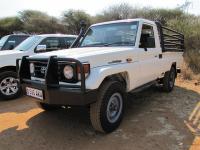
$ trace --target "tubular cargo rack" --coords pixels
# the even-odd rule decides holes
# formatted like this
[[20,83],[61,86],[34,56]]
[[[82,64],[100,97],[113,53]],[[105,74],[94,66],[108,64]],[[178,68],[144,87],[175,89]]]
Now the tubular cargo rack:
[[181,33],[167,27],[163,26],[162,26],[160,22],[156,21],[156,24],[158,28],[160,38],[160,42],[161,46],[163,52],[168,52],[166,51],[173,52],[183,52],[185,51],[184,40],[184,35]]

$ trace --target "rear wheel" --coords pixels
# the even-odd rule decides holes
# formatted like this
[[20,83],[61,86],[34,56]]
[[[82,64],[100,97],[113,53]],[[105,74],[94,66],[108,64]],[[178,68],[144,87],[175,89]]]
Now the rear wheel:
[[22,90],[19,83],[17,79],[17,73],[13,71],[5,71],[7,72],[0,73],[0,96],[4,99],[8,100],[9,99],[14,99],[20,96]]
[[119,126],[123,117],[124,105],[124,98],[125,92],[123,84],[117,81],[108,81],[104,83],[104,85],[100,88],[99,92],[98,99],[95,104],[91,104],[90,109],[90,119],[93,126],[95,130],[106,133],[112,132],[114,130]]
[[60,108],[61,108],[61,107],[54,105],[44,103],[38,102],[37,101],[38,106],[44,110],[47,111],[51,111],[56,110]]
[[173,67],[170,69],[171,70],[166,72],[164,77],[163,80],[163,88],[165,92],[171,92],[173,90],[175,82],[176,74],[176,72],[175,67]]

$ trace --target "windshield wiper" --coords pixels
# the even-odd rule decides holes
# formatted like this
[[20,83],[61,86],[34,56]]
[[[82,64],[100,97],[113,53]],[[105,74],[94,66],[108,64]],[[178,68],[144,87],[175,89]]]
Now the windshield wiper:
[[127,46],[133,46],[135,45],[131,42],[126,42],[118,41],[120,42],[107,43],[103,45],[106,46],[110,46],[114,45]]
[[108,43],[93,43],[95,44],[90,44],[82,46],[80,47],[87,47],[100,46],[104,46]]
[[125,42],[117,41],[119,42],[107,43],[98,43],[90,44],[82,46],[80,47],[88,47],[101,46],[110,46],[114,45],[123,46],[133,46],[135,45],[131,42]]

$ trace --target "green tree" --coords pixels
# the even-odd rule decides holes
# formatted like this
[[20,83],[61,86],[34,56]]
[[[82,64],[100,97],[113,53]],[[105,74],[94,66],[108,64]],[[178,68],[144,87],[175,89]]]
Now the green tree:
[[7,18],[0,19],[0,35],[2,36],[7,34],[11,34],[16,31],[22,31],[23,29],[23,21],[22,23],[18,17],[5,17]]
[[64,33],[65,31],[64,27],[59,20],[59,19],[56,18],[48,15],[45,13],[38,11],[28,10],[24,10],[26,11],[19,12],[19,16],[21,20],[24,24],[24,30],[25,30],[30,33],[42,34],[45,33]]
[[132,13],[133,13],[134,10],[133,7],[126,3],[121,3],[123,4],[115,5],[111,6],[106,9],[101,13],[99,14],[94,18],[93,17],[93,22],[111,21],[114,20],[126,19],[130,18]]
[[88,28],[91,24],[91,16],[83,11],[81,10],[69,10],[65,12],[64,12],[62,16],[62,21],[66,28],[69,33],[74,34],[79,34],[81,26],[80,27],[80,22],[83,21],[86,23],[86,27]]

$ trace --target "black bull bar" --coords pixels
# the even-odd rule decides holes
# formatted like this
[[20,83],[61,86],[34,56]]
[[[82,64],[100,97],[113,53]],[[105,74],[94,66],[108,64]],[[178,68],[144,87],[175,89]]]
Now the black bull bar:
[[[85,79],[85,74],[83,64],[79,61],[75,59],[71,58],[59,58],[56,56],[51,56],[48,58],[34,58],[26,56],[25,56],[21,59],[17,59],[16,61],[18,76],[20,84],[37,82],[39,81],[35,81],[31,80],[30,68],[29,67],[30,61],[33,62],[43,62],[47,61],[47,70],[46,70],[44,79],[46,88],[51,87],[59,87],[58,68],[59,62],[65,62],[69,64],[72,63],[76,63],[77,67],[81,68],[80,69],[81,78],[80,81],[81,84],[79,85],[61,85],[65,87],[76,88],[80,88],[81,92],[84,93],[86,92]],[[20,60],[21,60],[21,66],[20,64]]]

